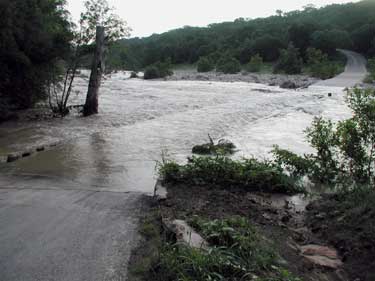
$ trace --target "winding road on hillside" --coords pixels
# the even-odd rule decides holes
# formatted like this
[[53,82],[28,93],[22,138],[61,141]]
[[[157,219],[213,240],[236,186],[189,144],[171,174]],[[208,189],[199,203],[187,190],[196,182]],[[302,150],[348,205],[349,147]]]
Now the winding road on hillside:
[[337,87],[352,87],[359,83],[361,83],[366,76],[367,72],[366,65],[366,59],[362,55],[352,51],[346,50],[338,50],[341,52],[347,57],[347,64],[344,72],[337,76],[333,78],[328,80],[324,80],[317,83],[313,86]]
[[[139,218],[145,205],[144,195],[152,194],[155,181],[155,162],[166,148],[173,158],[182,161],[189,155],[193,145],[207,141],[207,132],[216,138],[227,137],[237,144],[243,156],[265,155],[275,142],[301,153],[310,148],[304,142],[303,131],[315,115],[324,114],[330,117],[344,116],[346,110],[341,88],[360,82],[365,73],[363,58],[357,54],[345,51],[349,58],[346,72],[334,79],[321,82],[313,89],[304,89],[296,92],[258,84],[179,81],[175,82],[149,81],[129,79],[121,74],[115,75],[104,82],[101,99],[101,114],[87,119],[74,117],[52,121],[7,123],[0,126],[0,152],[16,151],[28,145],[60,141],[61,144],[13,163],[0,163],[0,281],[127,281],[127,264],[131,250],[138,241],[137,228]],[[87,86],[87,77],[81,77],[77,81],[75,89],[84,92]],[[327,96],[327,92],[333,92],[332,98]]]

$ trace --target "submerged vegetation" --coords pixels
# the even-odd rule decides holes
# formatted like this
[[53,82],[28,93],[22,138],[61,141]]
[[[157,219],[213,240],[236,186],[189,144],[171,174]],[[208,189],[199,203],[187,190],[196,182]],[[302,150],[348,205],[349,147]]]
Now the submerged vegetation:
[[173,74],[173,72],[171,69],[172,67],[170,62],[169,60],[165,62],[158,62],[150,66],[149,66],[145,69],[144,78],[144,79],[148,80],[151,79],[164,78]]
[[210,135],[208,135],[209,139],[209,143],[208,143],[201,145],[197,145],[193,147],[192,152],[193,154],[208,155],[219,155],[234,154],[235,152],[236,146],[231,142],[227,140],[222,139],[217,142],[216,145]]

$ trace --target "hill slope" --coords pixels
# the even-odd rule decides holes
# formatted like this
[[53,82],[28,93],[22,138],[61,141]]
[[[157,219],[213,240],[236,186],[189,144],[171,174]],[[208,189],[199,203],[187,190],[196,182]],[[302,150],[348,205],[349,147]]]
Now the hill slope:
[[337,48],[348,48],[369,55],[375,55],[375,0],[366,0],[360,2],[341,5],[337,4],[331,5],[318,9],[310,5],[301,10],[284,13],[279,12],[278,15],[250,20],[241,18],[231,22],[212,24],[207,27],[186,27],[161,34],[156,34],[146,38],[135,38],[122,41],[112,48],[109,63],[114,67],[141,68],[156,62],[171,58],[173,64],[194,63],[203,56],[221,57],[224,53],[237,58],[242,63],[247,63],[253,54],[260,54],[267,61],[275,61],[279,56],[279,50],[287,47],[291,42],[298,48],[303,56],[307,48],[311,46],[321,49],[327,53],[331,53]]

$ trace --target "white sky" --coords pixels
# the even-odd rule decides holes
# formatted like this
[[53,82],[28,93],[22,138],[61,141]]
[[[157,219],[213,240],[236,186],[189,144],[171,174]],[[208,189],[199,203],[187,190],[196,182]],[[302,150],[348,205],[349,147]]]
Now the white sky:
[[[177,0],[108,0],[111,6],[115,7],[119,15],[128,22],[129,26],[133,29],[132,37],[139,37],[148,36],[154,33],[160,33],[187,25],[192,26],[206,26],[211,23],[230,21],[240,17],[249,18],[263,17],[275,14],[276,9],[282,9],[284,12],[299,9],[308,4],[313,4],[319,7],[335,3],[339,3],[358,2],[358,0],[285,0],[281,1],[273,0],[262,0],[258,1],[246,0],[185,0],[183,1]],[[74,19],[77,20],[83,8],[83,4],[84,0],[68,0],[68,7]]]

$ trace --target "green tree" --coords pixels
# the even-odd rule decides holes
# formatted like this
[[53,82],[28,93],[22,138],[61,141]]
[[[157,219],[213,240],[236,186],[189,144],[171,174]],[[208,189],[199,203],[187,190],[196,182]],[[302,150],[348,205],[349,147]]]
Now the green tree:
[[267,35],[265,35],[255,40],[252,47],[252,53],[261,55],[264,60],[267,61],[273,61],[279,58],[280,54],[280,49],[284,48],[285,46],[279,38],[273,36]]
[[148,80],[151,79],[163,78],[169,76],[173,75],[171,59],[167,59],[166,61],[162,62],[158,62],[154,64],[147,67],[146,68],[144,72],[144,79]]
[[200,72],[207,72],[211,71],[215,68],[214,64],[211,59],[210,59],[206,57],[203,57],[199,59],[197,66],[197,71]]
[[[69,58],[63,64],[63,68],[65,69],[65,73],[63,77],[58,77],[52,81],[49,92],[49,98],[50,106],[54,112],[59,113],[62,117],[69,113],[67,106],[72,91],[73,83],[76,77],[77,71],[83,59],[91,56],[93,51],[93,44],[95,40],[97,26],[103,26],[106,32],[105,43],[107,46],[111,46],[115,41],[123,38],[129,36],[131,31],[126,22],[122,20],[114,13],[114,9],[109,6],[107,0],[87,0],[84,4],[86,10],[81,15],[78,28],[75,31],[72,43],[73,49]],[[91,72],[90,85],[93,80],[91,76],[95,73]],[[100,67],[104,69],[104,64]]]
[[250,61],[246,66],[246,71],[251,72],[260,72],[262,68],[263,64],[263,58],[261,56],[257,54],[258,55],[253,56]]
[[288,35],[289,41],[293,43],[294,46],[300,50],[302,56],[305,57],[306,51],[309,47],[310,45],[310,41],[312,33],[316,30],[316,28],[315,24],[311,23],[294,23],[288,30]]
[[241,66],[239,62],[239,61],[234,58],[229,56],[230,55],[226,55],[219,60],[216,67],[216,71],[221,72],[225,74],[235,74],[240,72],[241,70]]
[[293,46],[293,44],[290,44],[288,48],[289,49],[283,50],[281,51],[281,55],[279,60],[275,66],[274,68],[274,72],[276,73],[280,73],[280,72],[288,74],[300,74],[302,71],[302,65],[303,63],[301,57],[300,57],[298,49]]
[[70,52],[70,41],[72,37],[71,27],[71,23],[68,19],[68,13],[65,7],[65,1],[59,0],[1,0],[0,5],[1,16],[0,21],[0,99],[3,106],[0,105],[0,114],[8,108],[16,109],[29,107],[39,100],[44,99],[47,95],[47,88],[52,76],[58,75],[58,61],[67,57]]
[[348,32],[343,30],[328,30],[324,31],[317,31],[312,34],[311,45],[316,48],[319,49],[328,54],[332,54],[336,52],[336,49],[340,48],[344,49],[352,47],[352,41]]
[[322,79],[328,79],[333,77],[337,75],[340,71],[340,66],[335,62],[333,62],[329,61],[328,55],[323,53],[321,50],[313,48],[309,48],[308,50],[307,48],[307,60],[310,74],[314,77],[316,77]]

